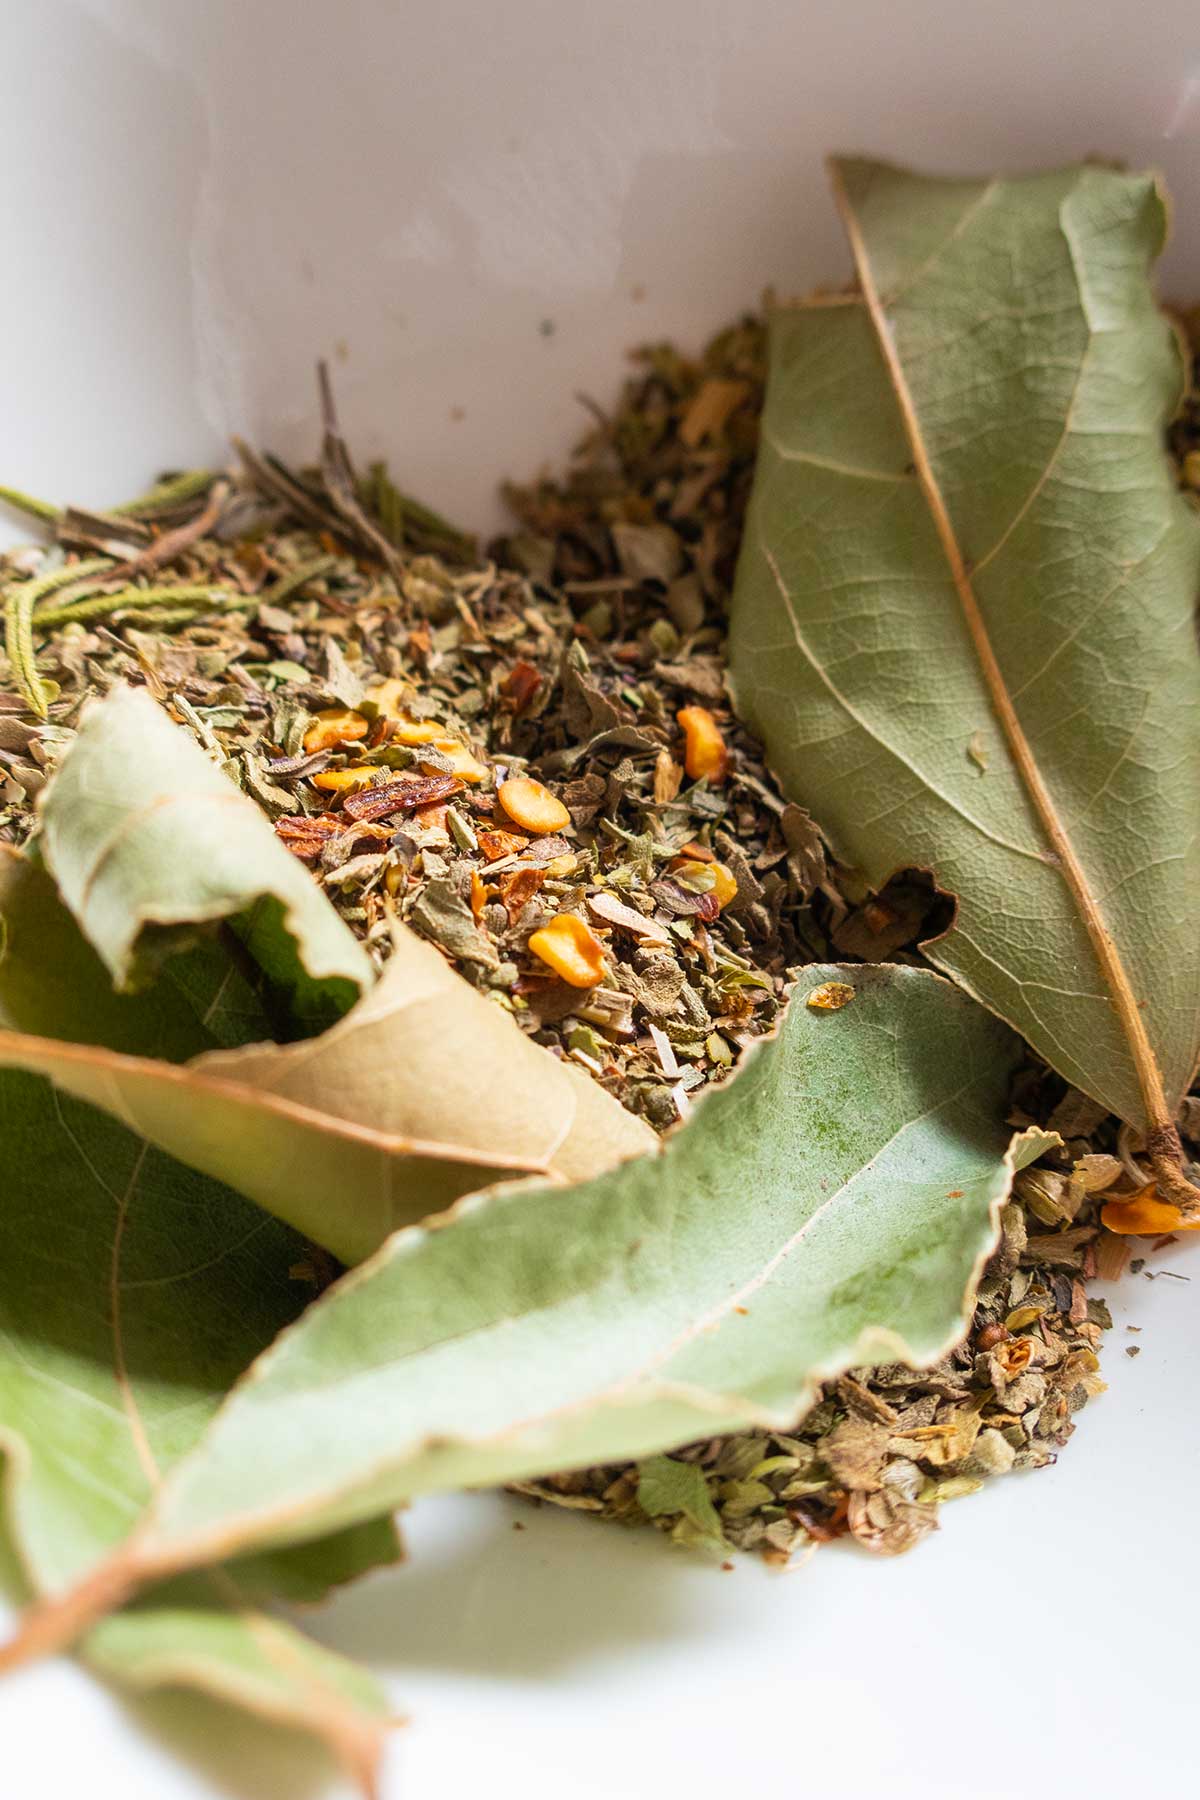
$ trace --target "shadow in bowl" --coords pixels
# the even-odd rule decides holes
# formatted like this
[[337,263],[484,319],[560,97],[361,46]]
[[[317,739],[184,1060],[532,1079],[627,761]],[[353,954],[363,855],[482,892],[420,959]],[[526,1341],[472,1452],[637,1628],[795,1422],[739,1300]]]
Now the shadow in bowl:
[[[384,1673],[416,1669],[444,1669],[459,1675],[523,1680],[570,1679],[573,1667],[629,1648],[676,1642],[719,1628],[713,1592],[732,1579],[713,1561],[684,1554],[650,1529],[626,1531],[507,1495],[449,1495],[416,1510],[404,1524],[413,1561],[350,1588],[325,1613],[297,1615],[306,1633]],[[742,1582],[770,1583],[768,1571],[746,1559],[738,1559]]]

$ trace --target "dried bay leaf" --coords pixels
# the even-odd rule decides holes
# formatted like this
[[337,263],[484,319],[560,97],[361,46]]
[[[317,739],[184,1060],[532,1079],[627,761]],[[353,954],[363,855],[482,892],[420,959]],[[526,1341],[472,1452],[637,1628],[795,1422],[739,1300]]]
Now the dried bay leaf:
[[[0,1437],[9,1533],[25,1578],[36,1593],[87,1578],[128,1531],[174,1462],[197,1441],[230,1384],[307,1298],[287,1271],[303,1250],[301,1240],[236,1195],[176,1164],[113,1122],[28,1074],[7,1070],[0,1074]],[[109,1676],[141,1689],[168,1683],[193,1686],[324,1738],[368,1787],[386,1723],[385,1700],[369,1676],[261,1610],[272,1598],[309,1602],[400,1552],[393,1524],[384,1517],[312,1543],[311,1554],[281,1551],[153,1588],[136,1606],[98,1626],[81,1645],[87,1660]]]
[[264,817],[144,692],[119,686],[86,710],[80,730],[41,799],[43,856],[66,904],[122,989],[145,985],[167,956],[195,941],[199,927],[227,921],[251,958],[287,996],[294,1014],[312,1028],[338,1016],[372,984],[373,970],[365,951],[293,857],[283,848]]
[[117,1050],[179,1062],[210,1049],[227,1048],[270,1035],[272,1021],[259,990],[218,939],[207,939],[165,962],[152,986],[130,993],[115,992],[108,970],[78,928],[45,868],[32,858],[0,844],[0,1028],[70,1041],[84,1041]]
[[[199,1449],[171,1475],[135,1538],[112,1561],[109,1582],[136,1581],[242,1550],[290,1541],[374,1514],[401,1497],[663,1451],[702,1434],[791,1425],[828,1375],[878,1359],[933,1362],[962,1335],[1016,1165],[1041,1152],[1048,1140],[1038,1131],[1007,1144],[1001,1121],[1019,1043],[1004,1027],[936,975],[905,968],[816,968],[856,985],[855,1004],[831,1015],[792,1005],[776,1038],[759,1040],[729,1084],[711,1091],[660,1150],[567,1191],[527,1183],[474,1196],[433,1226],[397,1233],[379,1254],[330,1290],[266,1353],[230,1398]],[[102,1587],[67,1594],[31,1620],[10,1653],[73,1633],[107,1600]]]
[[[251,1037],[253,989],[241,992],[238,967],[209,942],[159,962],[154,983],[131,995],[106,993],[99,959],[80,938],[38,867],[11,855],[0,858],[0,912],[6,939],[0,966],[0,1066],[29,1068],[117,1118],[161,1150],[233,1187],[350,1263],[372,1253],[395,1227],[424,1217],[490,1180],[533,1172],[576,1181],[654,1145],[656,1136],[577,1067],[552,1058],[410,930],[397,926],[395,947],[382,979],[347,1016],[322,1035],[290,1045],[260,1043],[243,1052],[228,1048]],[[230,789],[218,797],[223,814],[257,813],[147,701],[117,714],[117,733],[146,732],[141,755],[157,754],[162,805],[156,851],[171,864],[176,921],[203,906],[206,850],[187,829],[187,798],[204,788],[196,764]],[[74,797],[87,791],[87,774],[72,767],[78,744],[66,756],[56,782],[55,840],[59,863],[80,870],[96,823]],[[346,930],[308,877],[266,830],[268,841],[341,932]],[[148,851],[141,867],[151,893],[156,863]],[[171,757],[161,754],[159,725],[174,742]],[[113,918],[106,943],[129,933]],[[135,842],[141,825],[130,820],[123,841]],[[303,917],[320,915],[298,900]]]
[[343,1021],[319,1037],[291,1045],[263,1044],[205,1054],[183,1065],[20,1033],[0,1032],[0,1064],[30,1069],[113,1115],[166,1152],[233,1187],[350,1263],[369,1255],[397,1227],[440,1211],[466,1193],[499,1178],[531,1172],[575,1181],[655,1145],[655,1134],[575,1066],[555,1061],[411,932],[403,931],[380,982]]
[[385,1691],[367,1669],[321,1645],[286,1621],[245,1605],[236,1586],[231,1594],[220,1572],[178,1579],[104,1620],[90,1632],[83,1648],[84,1659],[97,1673],[139,1693],[166,1687],[189,1686],[276,1723],[321,1739],[355,1783],[364,1800],[378,1800],[380,1767],[387,1736],[395,1721]]
[[[1178,493],[1161,441],[1181,388],[1180,354],[1147,280],[1164,235],[1164,204],[1153,179],[1092,167],[991,184],[924,180],[874,163],[847,161],[833,170],[862,291],[779,311],[772,322],[771,371],[756,481],[738,575],[730,639],[733,689],[793,799],[813,809],[841,855],[879,887],[896,868],[924,864],[959,903],[951,929],[925,948],[931,960],[1016,1028],[1073,1085],[1148,1134],[1160,1181],[1180,1182],[1172,1118],[1200,1053],[1200,941],[1191,925],[1200,872],[1195,806],[1200,777],[1200,671],[1191,618],[1200,575],[1200,522]],[[968,755],[981,732],[989,758],[984,780]]]

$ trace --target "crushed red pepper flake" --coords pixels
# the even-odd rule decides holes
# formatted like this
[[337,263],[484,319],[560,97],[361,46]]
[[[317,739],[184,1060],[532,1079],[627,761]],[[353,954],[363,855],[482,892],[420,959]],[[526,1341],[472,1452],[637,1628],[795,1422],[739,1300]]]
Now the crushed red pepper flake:
[[464,784],[457,777],[437,774],[427,776],[409,777],[374,787],[347,800],[342,810],[350,817],[357,820],[381,819],[402,811],[410,811],[447,798],[461,790]]
[[499,684],[499,693],[503,701],[515,713],[519,714],[525,711],[543,687],[543,677],[541,671],[533,664],[523,659],[516,662]]

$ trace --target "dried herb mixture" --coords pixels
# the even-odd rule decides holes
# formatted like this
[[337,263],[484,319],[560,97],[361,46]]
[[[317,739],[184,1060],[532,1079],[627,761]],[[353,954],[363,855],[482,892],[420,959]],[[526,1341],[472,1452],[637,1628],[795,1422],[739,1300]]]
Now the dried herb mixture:
[[[943,903],[919,872],[898,875],[878,894],[831,860],[812,818],[785,800],[724,694],[724,618],[753,471],[764,378],[764,326],[751,316],[720,333],[696,360],[662,344],[642,351],[614,412],[596,416],[565,477],[506,490],[519,527],[488,553],[397,489],[382,464],[355,475],[328,397],[321,469],[297,472],[242,445],[233,470],[170,475],[141,500],[105,516],[15,501],[44,515],[51,544],[5,558],[6,664],[0,664],[0,841],[23,846],[36,828],[35,800],[88,699],[121,681],[146,687],[261,808],[379,962],[387,960],[392,915],[404,918],[552,1055],[574,1061],[660,1131],[687,1114],[690,1096],[726,1076],[747,1044],[774,1027],[797,969],[813,960],[920,961],[916,943],[940,929]],[[936,1527],[939,1502],[977,1489],[987,1476],[1052,1462],[1080,1407],[1102,1388],[1096,1352],[1111,1315],[1086,1284],[1121,1272],[1129,1249],[1100,1216],[1145,1184],[1117,1123],[1031,1058],[1013,1095],[1013,1122],[1046,1122],[1066,1143],[1018,1178],[968,1339],[934,1370],[865,1369],[831,1384],[795,1433],[721,1438],[663,1457],[524,1484],[524,1492],[629,1523],[652,1519],[679,1542],[762,1550],[772,1561],[849,1532],[868,1549],[896,1554]],[[1200,492],[1200,417],[1194,399],[1171,439],[1182,483]]]

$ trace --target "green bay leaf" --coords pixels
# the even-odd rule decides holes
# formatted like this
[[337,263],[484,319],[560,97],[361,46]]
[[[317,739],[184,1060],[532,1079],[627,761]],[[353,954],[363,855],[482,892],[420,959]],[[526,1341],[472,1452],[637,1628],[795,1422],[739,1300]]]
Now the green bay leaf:
[[805,972],[805,990],[834,975],[854,985],[854,998],[837,1013],[813,1011],[794,998],[777,1037],[759,1042],[729,1085],[713,1091],[660,1149],[573,1189],[524,1184],[472,1197],[433,1225],[396,1234],[376,1256],[333,1288],[261,1358],[218,1415],[200,1447],[174,1470],[122,1565],[126,1571],[171,1568],[348,1524],[409,1495],[654,1453],[717,1431],[792,1425],[824,1377],[873,1360],[933,1361],[962,1335],[1017,1157],[1033,1156],[1048,1141],[1038,1132],[1010,1147],[1002,1121],[1018,1040],[943,979],[911,968],[816,968]]
[[[292,1044],[246,1041],[270,1035],[260,988],[219,938],[207,938],[155,959],[134,992],[113,992],[109,973],[39,865],[0,847],[0,1066],[25,1067],[113,1116],[160,1149],[243,1193],[349,1263],[370,1255],[397,1226],[424,1218],[490,1181],[534,1172],[577,1181],[655,1144],[655,1135],[576,1066],[558,1061],[521,1032],[510,1016],[463,980],[435,949],[399,923],[385,973],[347,1014],[323,1033]],[[175,919],[203,917],[205,843],[186,829],[192,797],[217,782],[216,810],[267,833],[261,862],[282,892],[278,857],[340,932],[346,930],[307,872],[278,844],[256,809],[214,771],[198,747],[143,698],[117,706],[114,729],[128,757],[155,762],[162,807],[157,839],[146,839],[140,812],[118,827],[118,839],[142,843],[146,860],[135,865],[152,887],[159,854],[170,861]],[[56,868],[78,870],[92,861],[96,824],[82,800],[90,781],[87,743],[70,749],[54,785]],[[87,893],[66,881],[81,920],[96,930]],[[128,894],[124,937],[149,903]]]
[[1172,1178],[1171,1120],[1200,1054],[1200,940],[1193,925],[1200,878],[1200,668],[1192,617],[1200,576],[1200,521],[1178,493],[1162,434],[1181,392],[1181,355],[1149,285],[1166,221],[1154,178],[1093,167],[990,183],[928,180],[869,161],[835,164],[835,184],[855,255],[861,290],[778,311],[772,322],[769,382],[757,475],[737,579],[731,631],[731,675],[738,704],[792,798],[813,809],[841,855],[878,886],[898,867],[927,867],[959,903],[951,929],[925,948],[931,960],[1012,1025],[1069,1081],[1136,1126],[1164,1134],[1160,1174]]
[[316,1029],[341,1015],[374,981],[371,960],[299,862],[284,848],[261,813],[145,692],[119,686],[86,710],[77,736],[41,798],[42,854],[63,898],[121,990],[144,986],[179,948],[192,946],[203,927],[225,924],[236,933],[250,959],[286,998],[289,1011],[304,1029]]
[[[425,1218],[491,1181],[531,1172],[575,1181],[655,1144],[655,1135],[579,1069],[553,1059],[411,931],[401,929],[381,981],[345,1018],[317,1038],[290,1045],[267,1043],[203,1055],[183,1064],[10,1030],[0,1030],[0,1064],[45,1074],[60,1088],[112,1114],[150,1143],[243,1193],[349,1263],[370,1255],[396,1227]],[[0,1002],[6,986],[0,963]]]
[[[142,1514],[170,1469],[200,1438],[228,1388],[281,1327],[296,1317],[311,1291],[289,1273],[304,1256],[304,1242],[235,1194],[175,1163],[107,1118],[28,1074],[5,1069],[0,1075],[0,1452],[5,1462],[6,1525],[24,1577],[35,1594],[52,1593],[89,1578]],[[82,1651],[102,1672],[141,1688],[169,1683],[195,1686],[322,1736],[360,1777],[377,1758],[386,1716],[385,1698],[365,1673],[326,1653],[262,1609],[273,1600],[313,1603],[338,1585],[400,1555],[394,1526],[385,1515],[292,1550],[269,1552],[149,1589],[136,1606],[95,1628]]]
[[211,1050],[228,1049],[269,1036],[273,1025],[260,987],[219,936],[207,938],[167,960],[150,986],[131,992],[116,991],[109,971],[62,902],[52,878],[40,861],[0,844],[0,1028],[61,1041],[93,1044],[128,1054],[152,1056],[176,1063]]

